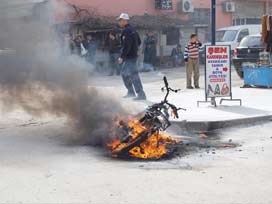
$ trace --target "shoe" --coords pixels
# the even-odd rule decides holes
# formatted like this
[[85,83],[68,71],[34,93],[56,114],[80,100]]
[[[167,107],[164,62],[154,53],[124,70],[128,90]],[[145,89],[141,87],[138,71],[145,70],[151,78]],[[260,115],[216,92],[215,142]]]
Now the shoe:
[[129,93],[126,95],[122,97],[124,98],[132,98],[136,96],[135,93]]
[[143,92],[142,94],[140,94],[135,98],[132,100],[138,101],[142,100],[146,100],[146,96]]
[[191,86],[187,86],[187,89],[195,89]]
[[195,89],[200,89],[200,87],[199,86],[195,86]]

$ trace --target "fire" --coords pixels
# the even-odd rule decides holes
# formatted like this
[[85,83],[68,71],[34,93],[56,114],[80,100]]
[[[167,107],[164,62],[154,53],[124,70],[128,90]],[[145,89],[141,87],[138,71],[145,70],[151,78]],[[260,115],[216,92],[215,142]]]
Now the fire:
[[[125,149],[128,145],[130,141],[139,139],[139,141],[144,140],[140,144],[127,150],[126,154],[131,157],[142,159],[159,159],[168,154],[168,146],[171,145],[177,144],[177,141],[169,136],[168,136],[157,131],[150,135],[146,136],[150,131],[145,127],[141,124],[139,120],[131,116],[123,119],[118,119],[117,122],[114,122],[114,126],[118,126],[119,129],[124,129],[129,128],[129,136],[130,140],[125,142],[122,141],[122,139],[116,139],[107,145],[111,150],[111,156],[116,157],[120,156],[116,153]],[[123,125],[127,123],[127,126]],[[118,134],[116,137],[118,138]]]

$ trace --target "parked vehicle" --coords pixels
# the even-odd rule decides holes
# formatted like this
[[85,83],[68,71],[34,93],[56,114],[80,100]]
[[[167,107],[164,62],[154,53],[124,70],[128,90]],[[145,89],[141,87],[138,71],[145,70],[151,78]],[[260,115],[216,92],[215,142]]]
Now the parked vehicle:
[[[236,47],[238,47],[239,43],[241,42],[243,38],[249,35],[261,34],[262,25],[241,25],[239,26],[234,26],[222,28],[216,31],[216,44],[219,45],[230,45],[231,47],[232,54],[233,54]],[[209,45],[212,43],[205,43],[203,46],[203,48],[200,54],[200,61],[203,63],[205,63],[205,51],[204,47],[205,45]]]
[[239,46],[235,49],[234,54],[233,60],[233,64],[237,73],[239,76],[239,77],[243,79],[243,73],[242,64],[246,62],[256,63],[259,59],[259,53],[264,51],[265,47],[262,45],[261,40],[261,36],[260,34],[258,35],[251,35],[244,38],[241,42]]
[[218,30],[216,34],[217,42],[217,44],[222,45],[231,45],[231,49],[233,52],[235,48],[238,47],[239,43],[241,42],[243,38],[249,35],[261,34],[262,25],[242,25],[240,26],[235,26],[223,28]]

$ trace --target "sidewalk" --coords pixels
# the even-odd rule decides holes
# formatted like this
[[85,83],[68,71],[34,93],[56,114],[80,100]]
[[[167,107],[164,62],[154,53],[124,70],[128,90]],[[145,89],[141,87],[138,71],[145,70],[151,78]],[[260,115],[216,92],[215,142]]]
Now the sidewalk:
[[[197,108],[197,101],[205,101],[205,89],[195,90],[183,90],[177,94],[173,94],[169,97],[169,101],[179,107],[187,109],[186,113],[181,110],[179,119],[171,120],[181,127],[191,131],[208,131],[221,128],[241,125],[245,125],[272,120],[272,89],[244,89],[237,87],[233,87],[233,99],[242,99],[242,106],[236,101],[224,101],[222,105],[219,104],[220,98],[217,101],[217,107],[212,106],[210,103],[203,103]],[[159,97],[156,92],[149,97],[149,101],[160,101],[162,97],[161,92]]]
[[[172,92],[168,100],[179,107],[187,109],[187,112],[180,111],[180,119],[172,121],[177,124],[181,127],[191,131],[209,131],[215,129],[240,125],[249,125],[258,122],[270,121],[272,118],[272,90],[268,89],[246,88],[248,89],[239,88],[243,85],[243,81],[239,78],[234,70],[232,72],[232,87],[233,99],[242,99],[242,106],[236,101],[224,101],[222,105],[219,104],[220,98],[216,99],[218,107],[211,106],[211,103],[204,104],[200,104],[200,107],[197,107],[197,101],[205,101],[204,78],[203,66],[201,69],[200,85],[202,89],[186,90],[186,77],[184,68],[169,69],[161,70],[158,72],[142,73],[141,76],[147,96],[148,102],[132,103],[137,105],[142,111],[149,105],[155,102],[160,102],[166,94],[161,92],[161,89],[164,85],[162,78],[163,76],[167,76],[170,86],[175,89],[182,89],[182,91],[176,94]],[[104,89],[107,87],[111,92],[114,88],[114,92],[121,98],[126,92],[120,77],[112,77],[108,78],[102,77],[100,79],[95,81],[97,87],[97,81],[100,86],[99,87]],[[127,105],[128,99],[123,102]]]

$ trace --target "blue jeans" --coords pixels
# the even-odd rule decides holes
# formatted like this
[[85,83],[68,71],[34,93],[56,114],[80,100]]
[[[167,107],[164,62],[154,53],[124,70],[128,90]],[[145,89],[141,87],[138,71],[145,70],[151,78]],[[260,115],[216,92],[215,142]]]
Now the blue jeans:
[[[135,92],[139,95],[143,95],[144,93],[142,84],[137,68],[137,59],[128,59],[130,60],[125,60],[122,66],[121,73],[124,84],[128,91],[128,94],[132,94],[131,95],[135,94]],[[135,91],[133,90],[135,89]]]
[[117,75],[120,75],[120,66],[118,62],[119,54],[120,53],[110,53],[110,74],[113,75],[114,75],[115,72]]

